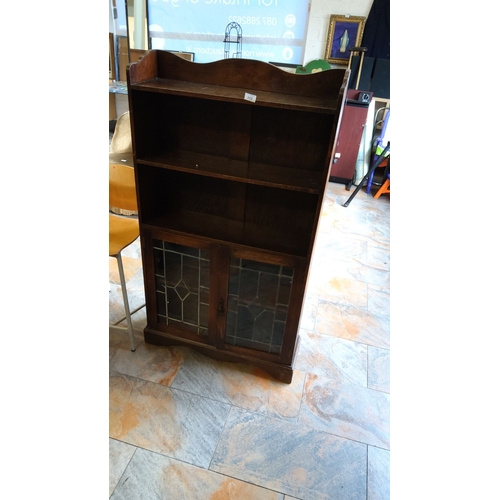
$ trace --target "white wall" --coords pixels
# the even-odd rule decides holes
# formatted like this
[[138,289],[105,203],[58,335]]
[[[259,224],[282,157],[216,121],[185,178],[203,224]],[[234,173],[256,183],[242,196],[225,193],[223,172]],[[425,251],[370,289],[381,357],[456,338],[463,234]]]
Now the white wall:
[[[307,38],[304,56],[304,65],[315,59],[324,59],[330,16],[333,14],[344,15],[361,16],[368,17],[373,0],[311,0]],[[333,65],[333,67],[346,67]]]
[[[306,44],[303,65],[314,59],[323,59],[325,55],[325,49],[328,32],[329,21],[332,14],[344,15],[361,16],[368,17],[373,0],[311,0]],[[111,11],[111,2],[109,2],[110,6],[110,32],[113,32],[113,23]],[[340,68],[346,66],[336,66]]]

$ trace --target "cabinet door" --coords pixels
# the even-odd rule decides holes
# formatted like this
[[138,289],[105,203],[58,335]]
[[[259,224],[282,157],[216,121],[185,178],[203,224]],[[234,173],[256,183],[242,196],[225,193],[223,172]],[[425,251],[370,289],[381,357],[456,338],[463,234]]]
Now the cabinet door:
[[368,107],[361,107],[347,104],[344,109],[342,120],[339,131],[336,149],[336,156],[339,155],[332,164],[329,177],[333,180],[342,180],[349,181],[353,180],[357,160],[365,126],[367,117]]
[[256,359],[284,365],[291,365],[295,346],[305,275],[303,262],[292,257],[238,248],[214,242],[208,243],[189,237],[182,237],[155,230],[145,230],[142,236],[147,297],[148,330],[156,334],[164,334],[166,338],[199,346],[203,344],[220,352],[225,351],[237,354],[239,359]]
[[237,346],[273,355],[281,359],[284,343],[294,275],[294,270],[293,266],[244,258],[232,255],[230,261],[226,323],[225,340],[226,345]]
[[[170,241],[165,238],[157,237],[149,238],[153,258],[151,264],[154,283],[150,278],[146,283],[148,297],[154,306],[149,308],[148,315],[148,323],[154,323],[160,328],[171,333],[196,338],[203,341],[208,341],[209,321],[210,267],[211,256],[209,248],[202,248],[194,245]],[[148,243],[144,250],[148,252]]]

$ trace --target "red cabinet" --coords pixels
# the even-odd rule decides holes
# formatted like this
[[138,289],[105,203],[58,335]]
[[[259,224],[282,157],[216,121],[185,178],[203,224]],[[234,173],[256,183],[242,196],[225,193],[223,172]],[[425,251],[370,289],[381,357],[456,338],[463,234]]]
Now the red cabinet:
[[344,183],[349,185],[352,183],[358,155],[367,118],[369,103],[360,103],[358,100],[360,94],[368,94],[370,102],[373,94],[370,92],[348,89],[346,98],[347,97],[339,130],[335,152],[330,171],[330,176],[329,180],[332,182]]

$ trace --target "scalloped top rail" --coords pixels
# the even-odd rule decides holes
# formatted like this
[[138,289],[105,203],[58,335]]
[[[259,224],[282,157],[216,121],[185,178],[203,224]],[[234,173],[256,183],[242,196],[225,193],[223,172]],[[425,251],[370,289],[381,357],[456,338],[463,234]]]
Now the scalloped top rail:
[[195,83],[213,85],[222,85],[229,87],[324,99],[330,99],[336,103],[342,87],[347,88],[348,70],[336,69],[310,74],[298,74],[290,73],[270,64],[261,61],[246,59],[226,59],[208,63],[202,63],[190,62],[170,52],[159,50],[149,50],[138,62],[130,64],[127,70],[130,85],[136,84],[156,79],[170,79]]

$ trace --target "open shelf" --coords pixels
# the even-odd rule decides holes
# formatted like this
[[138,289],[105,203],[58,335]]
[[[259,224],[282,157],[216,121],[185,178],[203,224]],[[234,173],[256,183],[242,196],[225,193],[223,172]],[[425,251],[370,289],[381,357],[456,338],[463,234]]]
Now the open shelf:
[[[267,106],[275,108],[285,108],[293,110],[334,114],[336,110],[336,100],[331,98],[318,98],[277,93],[241,87],[231,87],[220,85],[213,85],[202,83],[197,83],[161,78],[151,80],[132,85],[130,89],[140,91],[162,93],[200,99],[220,100],[254,106]],[[244,98],[249,94],[254,97],[255,101]]]
[[312,229],[314,225],[318,195],[284,190],[276,190],[270,187],[199,176],[174,170],[161,169],[144,165],[139,170],[141,209],[140,215],[142,224],[191,236],[208,238],[228,244],[242,245],[304,257],[308,254]]

